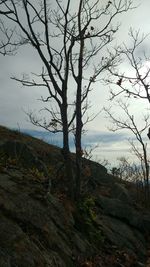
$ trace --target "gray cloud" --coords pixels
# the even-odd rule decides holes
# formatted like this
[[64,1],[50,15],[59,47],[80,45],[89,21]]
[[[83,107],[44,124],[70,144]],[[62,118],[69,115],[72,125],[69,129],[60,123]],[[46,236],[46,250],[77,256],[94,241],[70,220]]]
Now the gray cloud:
[[[93,155],[93,159],[97,160],[97,161],[105,158],[109,160],[112,164],[116,162],[117,158],[118,158],[125,155],[126,154],[131,158],[129,145],[127,141],[128,136],[124,133],[99,132],[95,131],[89,131],[88,134],[83,136],[82,144],[83,148],[87,150],[93,149],[92,153]],[[35,137],[43,140],[48,143],[61,147],[62,147],[62,133],[54,134],[44,131],[30,130],[22,129],[21,131]],[[74,139],[72,135],[70,138],[70,143],[71,149],[74,153]]]
[[[40,95],[43,95],[43,91],[37,90],[32,89],[34,88],[21,88],[21,86],[8,78],[13,75],[19,75],[19,77],[21,73],[39,72],[41,68],[40,60],[39,60],[37,55],[32,48],[25,47],[19,50],[16,56],[10,57],[4,57],[0,55],[0,70],[1,68],[0,77],[0,105],[1,109],[0,124],[4,124],[8,126],[12,126],[18,123],[23,126],[23,122],[27,128],[31,127],[26,121],[26,117],[22,111],[22,109],[35,108],[39,109],[39,102],[35,100],[38,99]],[[143,29],[147,31],[149,26],[150,19],[149,18],[149,12],[150,4],[149,0],[142,0],[141,7],[121,16],[117,20],[122,22],[121,28],[117,35],[117,39],[115,40],[118,44],[126,40],[128,33],[128,27],[132,26],[139,29],[139,25]],[[101,85],[97,84],[95,90],[92,94],[90,99],[94,104],[93,108],[95,113],[99,110],[108,97],[108,90]],[[97,127],[95,122],[95,128],[104,128],[104,123]],[[135,0],[135,5],[141,2],[140,0]],[[6,120],[3,118],[7,118]]]
[[[32,72],[39,73],[41,69],[41,63],[37,55],[32,48],[25,47],[18,51],[17,55],[10,57],[4,57],[0,55],[0,124],[13,128],[19,125],[21,129],[36,129],[27,121],[27,117],[24,112],[30,110],[38,110],[42,107],[40,102],[36,100],[39,99],[41,95],[46,95],[47,92],[41,88],[25,88],[9,78],[14,75],[20,75],[23,73],[30,73]],[[114,134],[106,132],[106,125],[108,125],[105,118],[101,115],[97,118],[89,126],[90,130],[97,130],[97,132],[89,133],[83,137],[83,144],[93,145],[99,142],[102,149],[97,150],[97,153],[102,154],[104,150],[108,156],[108,151],[116,155],[116,149],[119,151],[123,150],[123,143],[125,139],[125,134]],[[125,41],[128,43],[128,30],[130,26],[136,29],[141,28],[141,31],[147,32],[149,31],[150,19],[149,13],[150,7],[150,0],[136,0],[135,4],[141,3],[140,7],[120,17],[117,21],[121,20],[122,24],[120,30],[117,34],[117,38],[113,42],[119,44]],[[90,99],[93,104],[92,113],[98,112],[107,101],[108,97],[108,89],[101,84],[97,84],[91,95]],[[56,136],[56,141],[53,135],[49,137],[45,133],[44,136],[45,140],[52,139],[57,145],[61,145],[61,139]],[[147,41],[141,49],[146,49],[149,53],[149,44]],[[36,136],[40,136],[41,132],[36,132]],[[137,113],[138,111],[138,107],[136,107]],[[124,154],[126,149],[125,147],[124,147]],[[73,145],[73,140],[71,140],[71,141]]]

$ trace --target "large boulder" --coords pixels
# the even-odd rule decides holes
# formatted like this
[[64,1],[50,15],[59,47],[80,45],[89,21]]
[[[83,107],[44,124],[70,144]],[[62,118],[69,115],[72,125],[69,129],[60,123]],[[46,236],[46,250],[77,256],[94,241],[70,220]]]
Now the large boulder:
[[138,231],[138,229],[132,227],[125,222],[127,221],[120,220],[117,218],[105,215],[102,215],[97,217],[97,222],[103,233],[106,239],[107,239],[114,245],[119,248],[125,249],[131,253],[134,253],[135,255],[139,255],[140,258],[143,259],[145,258],[147,252],[146,249],[146,242],[142,232]]
[[96,200],[98,206],[101,208],[103,213],[110,216],[114,218],[116,218],[125,222],[129,225],[138,229],[142,232],[146,233],[150,231],[150,214],[139,211],[136,210],[135,207],[132,206],[123,202],[123,201],[114,198],[114,199],[102,196],[98,196],[100,197]]
[[112,198],[118,199],[122,201],[127,204],[131,204],[132,203],[132,199],[130,194],[128,190],[126,189],[124,185],[120,183],[115,182],[113,183],[112,183],[110,188],[111,188],[109,197]]

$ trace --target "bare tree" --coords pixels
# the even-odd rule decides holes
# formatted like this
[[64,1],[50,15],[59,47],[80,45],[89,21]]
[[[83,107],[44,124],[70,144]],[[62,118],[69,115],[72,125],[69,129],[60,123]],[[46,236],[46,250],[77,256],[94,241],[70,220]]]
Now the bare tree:
[[109,68],[110,75],[107,80],[108,84],[112,84],[116,86],[113,86],[114,90],[111,89],[111,100],[123,94],[128,98],[132,97],[136,99],[140,99],[147,100],[150,104],[150,66],[149,64],[150,58],[143,49],[144,42],[148,36],[143,34],[141,35],[139,31],[135,31],[131,28],[129,32],[130,41],[131,45],[126,45],[125,43],[121,46],[116,48],[115,54],[117,55],[119,64],[114,68]]
[[[100,74],[107,69],[116,64],[116,56],[109,52],[108,56],[103,56],[107,50],[107,45],[113,41],[115,34],[119,30],[119,25],[112,25],[116,16],[133,8],[131,0],[117,0],[108,1],[107,4],[100,4],[98,0],[93,1],[89,0],[78,0],[76,4],[70,0],[64,1],[56,0],[53,8],[50,1],[46,0],[37,1],[23,0],[0,0],[0,12],[4,19],[2,23],[4,26],[6,21],[15,27],[15,37],[17,46],[29,45],[36,51],[43,65],[41,73],[33,75],[32,79],[28,79],[24,76],[20,78],[13,77],[13,79],[21,83],[25,86],[47,88],[48,94],[47,98],[40,98],[44,103],[48,103],[50,106],[43,109],[48,112],[50,119],[49,121],[36,118],[31,112],[30,117],[32,123],[54,133],[61,130],[63,134],[63,153],[66,164],[66,174],[71,183],[72,189],[74,182],[70,156],[69,141],[69,133],[74,130],[75,136],[76,158],[76,186],[75,190],[71,190],[76,192],[76,199],[79,195],[82,163],[82,144],[81,139],[84,124],[90,120],[87,115],[88,103],[88,95],[92,89],[93,83],[97,81]],[[74,99],[70,96],[73,91]]]
[[138,163],[132,162],[127,157],[123,156],[118,158],[117,159],[117,163],[116,167],[118,172],[118,177],[122,180],[127,181],[134,182],[138,184],[141,182],[142,184],[143,182],[143,167],[141,170],[141,166]]
[[[139,161],[143,173],[143,177],[145,192],[145,199],[148,200],[149,196],[149,161],[147,151],[147,143],[144,141],[143,134],[149,127],[150,125],[149,121],[150,117],[149,114],[145,115],[143,119],[144,125],[141,127],[138,126],[138,124],[135,119],[135,116],[131,114],[129,108],[129,104],[123,103],[123,102],[119,100],[118,102],[119,106],[123,112],[124,113],[122,117],[117,117],[113,115],[111,110],[106,108],[105,107],[105,111],[107,115],[111,120],[114,126],[110,129],[113,131],[122,130],[128,130],[133,135],[134,139],[129,139],[129,142],[134,153]],[[136,145],[138,143],[140,146]],[[136,144],[135,140],[136,141],[138,142]]]
[[[146,52],[143,48],[147,39],[148,35],[140,34],[140,31],[135,31],[131,28],[129,33],[130,39],[130,45],[123,44],[123,46],[117,47],[115,53],[117,55],[119,64],[114,68],[108,68],[110,74],[108,80],[107,78],[107,83],[113,85],[113,90],[111,87],[111,93],[110,100],[114,100],[121,96],[131,100],[135,100],[140,99],[148,101],[150,104],[150,58]],[[114,120],[114,121],[118,128],[123,129],[129,129],[133,133],[136,138],[142,149],[142,154],[141,152],[133,140],[130,140],[132,150],[136,156],[139,160],[144,179],[145,197],[148,198],[149,196],[149,160],[147,154],[147,143],[144,142],[142,135],[146,129],[148,133],[147,135],[150,139],[150,127],[148,130],[149,122],[149,115],[145,116],[143,120],[145,124],[143,128],[139,130],[133,116],[130,114],[127,106],[121,104],[122,108],[125,112],[131,124],[124,122],[121,118]],[[113,115],[112,118],[113,121]]]
[[128,159],[124,156],[123,156],[119,158],[117,158],[117,162],[116,166],[111,169],[111,173],[114,175],[118,176],[121,180],[129,181],[131,180],[132,182],[133,178],[132,180],[133,176],[132,178],[133,175],[132,168],[131,164],[130,164]]
[[[142,204],[147,205],[145,206],[149,205],[149,201],[147,201],[146,194],[148,192],[146,192],[144,183],[143,178],[143,166],[144,165],[140,166],[139,162],[133,162],[124,156],[117,159],[117,163],[116,166],[111,169],[111,173],[114,175],[115,175],[121,179],[123,181],[128,181],[130,182],[125,184],[130,187],[130,192],[133,192],[133,196],[136,200]],[[136,192],[135,190],[136,188]]]

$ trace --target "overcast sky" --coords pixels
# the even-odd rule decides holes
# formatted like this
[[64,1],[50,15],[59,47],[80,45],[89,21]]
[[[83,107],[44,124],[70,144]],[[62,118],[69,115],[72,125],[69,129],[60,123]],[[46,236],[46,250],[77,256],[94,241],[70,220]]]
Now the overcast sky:
[[[29,122],[25,113],[26,111],[33,110],[38,111],[41,106],[39,99],[41,95],[46,95],[46,90],[45,92],[33,87],[26,88],[22,86],[9,78],[12,76],[24,73],[36,72],[40,71],[39,66],[40,64],[35,52],[31,49],[24,48],[17,51],[17,55],[9,57],[0,55],[0,125],[2,125],[13,128],[28,129],[35,129],[31,123]],[[109,125],[109,121],[107,121],[103,113],[100,114],[88,127],[91,136],[90,143],[99,143],[99,149],[96,150],[95,155],[100,155],[100,157],[104,157],[112,160],[115,153],[115,158],[126,154],[129,150],[127,145],[125,133],[110,133],[107,128]],[[145,33],[150,32],[150,0],[135,0],[135,4],[142,4],[136,9],[127,14],[123,14],[120,18],[121,24],[122,24],[120,30],[117,35],[116,43],[119,44],[122,42],[128,42],[128,31],[130,26]],[[96,88],[92,93],[90,99],[93,106],[93,112],[98,112],[104,105],[106,106],[110,104],[106,101],[109,97],[109,88],[104,86],[101,84],[96,84]],[[142,103],[140,102],[136,103],[131,106],[138,117],[139,111],[139,106],[141,109]],[[150,56],[149,39],[143,45],[142,49],[148,51]]]

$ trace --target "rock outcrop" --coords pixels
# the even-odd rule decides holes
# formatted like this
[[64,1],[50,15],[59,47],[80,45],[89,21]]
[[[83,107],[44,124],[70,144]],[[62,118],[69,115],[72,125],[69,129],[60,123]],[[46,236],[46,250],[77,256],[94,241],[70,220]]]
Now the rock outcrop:
[[[4,128],[0,129],[1,140],[0,143],[0,154],[1,158],[0,163],[0,267],[78,267],[82,266],[103,267],[123,266],[125,267],[142,266],[141,262],[145,261],[147,250],[147,242],[146,238],[150,232],[150,213],[139,210],[135,204],[128,189],[116,178],[108,174],[106,169],[99,164],[84,160],[84,165],[90,169],[88,177],[84,176],[82,183],[82,197],[78,204],[72,203],[65,195],[63,188],[63,182],[58,186],[59,190],[57,190],[57,184],[60,178],[53,176],[57,172],[51,171],[61,164],[62,157],[59,149],[34,138],[10,131]],[[51,176],[55,189],[50,194],[47,188],[48,176]]]

